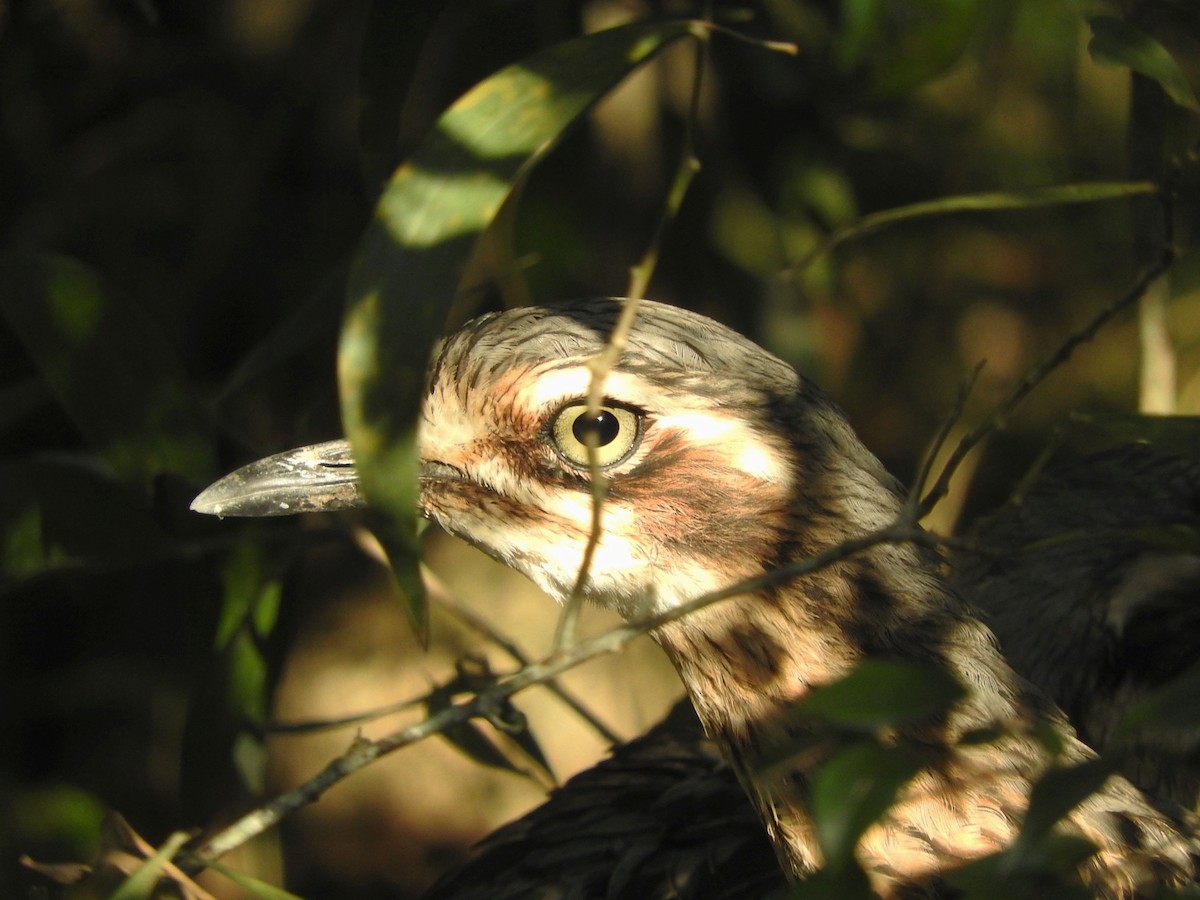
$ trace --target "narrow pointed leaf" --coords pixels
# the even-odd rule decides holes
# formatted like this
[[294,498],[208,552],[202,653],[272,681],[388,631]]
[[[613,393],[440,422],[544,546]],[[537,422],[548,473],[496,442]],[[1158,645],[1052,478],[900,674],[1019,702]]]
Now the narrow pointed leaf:
[[186,832],[176,832],[116,889],[111,896],[111,900],[141,900],[155,896],[159,879],[163,874],[169,863],[190,837]]
[[258,898],[258,900],[304,900],[297,895],[272,885],[260,879],[251,876],[223,864],[218,861],[210,861],[205,864],[247,891],[248,896]]
[[458,286],[478,240],[526,172],[541,159],[579,116],[633,69],[674,40],[698,32],[698,26],[681,22],[620,27],[559,44],[505,69],[473,88],[446,112],[415,154],[394,173],[360,246],[348,288],[349,308],[339,350],[339,378],[345,430],[353,449],[364,492],[380,514],[377,528],[419,629],[424,623],[422,592],[416,569],[415,518],[417,458],[413,435],[430,347],[441,331]]
[[1194,112],[1200,112],[1200,102],[1180,66],[1165,47],[1155,39],[1123,19],[1107,16],[1097,16],[1089,20],[1093,36],[1087,50],[1097,63],[1127,67],[1157,82],[1166,94],[1178,105]]
[[821,767],[812,786],[812,812],[819,841],[830,869],[837,871],[850,865],[859,838],[891,805],[900,790],[921,768],[921,763],[914,753],[901,746],[887,747],[871,742],[862,742],[842,750]]
[[1036,854],[1057,823],[1087,797],[1099,789],[1115,770],[1113,763],[1103,759],[1092,759],[1070,767],[1052,768],[1041,777],[1031,791],[1030,802],[1020,833],[1010,852],[1018,860]]

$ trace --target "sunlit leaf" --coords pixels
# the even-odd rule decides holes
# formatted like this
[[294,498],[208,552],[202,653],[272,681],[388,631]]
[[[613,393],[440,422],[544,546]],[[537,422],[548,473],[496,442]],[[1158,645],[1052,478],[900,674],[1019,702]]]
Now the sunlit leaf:
[[412,157],[397,170],[380,200],[373,223],[362,240],[348,287],[349,305],[339,351],[339,380],[345,429],[352,446],[363,489],[382,517],[376,525],[419,629],[424,623],[423,593],[415,565],[416,454],[413,434],[430,346],[441,331],[458,286],[478,240],[527,170],[543,157],[579,115],[623,77],[670,42],[697,31],[688,23],[630,25],[564,42],[505,69],[476,86],[447,111]]
[[819,841],[828,866],[835,870],[845,867],[852,859],[859,838],[883,813],[892,803],[900,790],[922,767],[916,755],[902,746],[887,747],[871,742],[861,742],[840,751],[821,766],[813,781],[811,791],[811,809]]
[[1040,846],[1058,822],[1086,798],[1100,789],[1115,770],[1114,763],[1103,759],[1092,759],[1069,767],[1051,768],[1035,784],[1031,792],[1030,801],[1020,833],[1010,852],[1017,859],[1036,854]]
[[864,660],[846,677],[840,681],[815,689],[795,707],[798,714],[816,717],[843,727],[867,731],[922,722],[945,711],[964,694],[963,687],[948,674],[940,670],[885,660]]
[[1194,112],[1200,112],[1200,102],[1180,66],[1165,47],[1152,37],[1123,19],[1107,16],[1097,16],[1088,20],[1093,34],[1087,50],[1097,63],[1127,67],[1155,81],[1175,103]]

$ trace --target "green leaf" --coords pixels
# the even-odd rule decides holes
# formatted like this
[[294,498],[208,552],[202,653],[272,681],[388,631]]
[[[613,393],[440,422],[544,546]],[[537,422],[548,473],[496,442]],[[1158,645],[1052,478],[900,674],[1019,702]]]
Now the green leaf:
[[162,336],[129,298],[107,289],[96,272],[75,261],[58,256],[10,253],[0,256],[0,312],[20,338],[57,400],[87,441],[122,479],[144,482],[159,472],[174,471],[200,479],[209,476],[214,468],[211,437],[201,409],[192,396],[180,361]]
[[263,900],[304,900],[299,896],[231,868],[217,861],[210,861],[205,864],[247,891],[252,895]]
[[813,716],[834,724],[855,730],[868,731],[923,722],[943,712],[964,695],[964,688],[948,674],[940,670],[885,660],[865,660],[842,680],[813,690],[795,708],[800,715]]
[[791,887],[790,891],[785,895],[789,900],[829,900],[833,898],[840,900],[878,900],[879,895],[872,890],[869,881],[859,865],[853,861],[840,869],[824,868]]
[[[471,721],[443,729],[441,736],[473,760],[481,764],[533,778],[532,774],[516,764],[510,756],[494,742],[489,733]],[[544,777],[552,781],[553,777],[548,761],[530,730],[525,715],[507,699],[503,699],[484,711],[485,718],[496,730],[508,736],[516,745],[538,768]],[[485,660],[467,659],[458,661],[456,676],[446,684],[433,689],[425,700],[428,715],[433,716],[451,707],[456,695],[464,692],[476,694],[495,685],[498,679]]]
[[1047,896],[1059,900],[1094,900],[1095,892],[1081,883],[1077,875],[1077,866],[1094,852],[1095,848],[1084,839],[1066,835],[1053,835],[1044,842],[1045,855],[1041,858],[1018,864],[1007,851],[973,860],[945,875],[946,882],[970,900],[1044,900]]
[[850,864],[859,838],[890,806],[900,790],[921,768],[920,759],[904,746],[884,746],[871,742],[861,742],[839,752],[820,767],[811,787],[811,809],[818,838],[829,868],[837,872]]
[[1166,684],[1158,688],[1132,706],[1121,719],[1117,733],[1119,737],[1159,733],[1169,736],[1177,736],[1183,732],[1200,726],[1200,664],[1193,664]]
[[348,288],[349,309],[343,326],[339,354],[339,380],[345,431],[351,444],[364,492],[380,515],[374,526],[389,556],[419,631],[425,620],[423,593],[416,567],[415,515],[417,458],[414,434],[430,347],[443,328],[460,281],[481,236],[520,181],[583,112],[628,73],[672,41],[690,34],[700,35],[699,26],[682,23],[629,25],[561,43],[503,70],[473,88],[440,117],[434,129],[409,160],[396,171],[379,202],[373,222],[362,239]]
[[987,9],[986,0],[906,0],[902,4],[890,0],[841,0],[841,29],[835,48],[836,59],[843,69],[866,68],[876,95],[894,97],[912,90],[944,72],[960,59],[969,46],[982,13]]
[[1157,82],[1168,96],[1178,105],[1194,112],[1200,112],[1200,102],[1178,63],[1161,43],[1123,19],[1107,16],[1097,16],[1088,20],[1093,35],[1087,49],[1094,61],[1106,65],[1127,67]]
[[832,232],[821,245],[792,268],[801,269],[823,254],[848,241],[860,239],[887,227],[912,220],[965,213],[1015,211],[1049,206],[1099,202],[1153,194],[1160,190],[1157,184],[1147,181],[1132,182],[1090,182],[958,195],[891,208],[864,216],[853,224]]
[[1028,807],[1020,833],[1009,852],[1017,864],[1027,858],[1036,858],[1042,854],[1042,846],[1058,822],[1085,799],[1100,789],[1115,770],[1114,763],[1104,759],[1093,759],[1072,766],[1051,768],[1033,786]]
[[167,865],[191,837],[185,832],[176,832],[151,856],[130,875],[111,895],[111,900],[142,900],[153,896],[159,879]]
[[9,798],[10,834],[20,836],[19,840],[34,840],[43,846],[53,842],[70,847],[79,859],[95,856],[106,812],[104,804],[92,793],[74,785],[54,784],[17,786]]
[[149,559],[175,554],[179,550],[161,528],[139,491],[119,482],[92,461],[62,456],[53,458],[16,460],[0,463],[0,582],[84,563],[111,565],[145,564]]

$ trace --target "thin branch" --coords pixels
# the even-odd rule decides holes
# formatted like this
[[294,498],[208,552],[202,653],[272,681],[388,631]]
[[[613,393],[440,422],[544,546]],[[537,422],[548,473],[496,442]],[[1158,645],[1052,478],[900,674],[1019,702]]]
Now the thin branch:
[[264,735],[298,735],[332,730],[373,721],[397,713],[423,706],[430,697],[425,696],[397,702],[362,712],[331,718],[293,720],[289,721],[268,721],[258,730]]
[[791,56],[798,56],[801,47],[792,42],[757,38],[743,33],[727,26],[721,25],[711,21],[711,9],[705,13],[703,23],[710,31],[744,43],[774,52],[779,52]]
[[1122,296],[1099,312],[1088,322],[1070,335],[1050,356],[1027,372],[1011,391],[978,426],[967,434],[958,442],[935,482],[918,503],[918,510],[923,517],[946,494],[952,477],[971,450],[987,436],[1003,428],[1006,421],[1029,394],[1053,372],[1067,362],[1079,347],[1091,341],[1100,330],[1118,314],[1136,304],[1145,293],[1174,263],[1176,256],[1173,240],[1173,196],[1170,186],[1163,188],[1158,195],[1162,207],[1165,240],[1158,259],[1143,271],[1133,286]]
[[[438,605],[466,625],[484,636],[499,647],[523,668],[530,665],[531,661],[517,644],[497,630],[481,616],[446,593],[438,597]],[[579,700],[556,680],[550,680],[544,685],[599,734],[607,742],[614,745],[621,743],[622,738],[597,717]]]
[[913,524],[906,509],[887,527],[844,542],[821,553],[706,594],[670,610],[614,628],[598,636],[577,643],[519,671],[467,701],[450,706],[417,723],[375,740],[357,737],[345,753],[331,761],[320,773],[296,788],[277,797],[223,829],[180,861],[185,871],[194,872],[279,823],[283,818],[314,802],[333,785],[382,756],[477,717],[492,719],[503,702],[518,692],[542,683],[602,654],[618,652],[630,642],[662,626],[719,602],[772,587],[824,568],[879,544],[915,542],[940,545],[941,540]]
[[[376,740],[357,738],[347,752],[329,763],[316,777],[251,812],[207,841],[187,858],[192,872],[280,822],[284,817],[315,801],[331,786],[381,756],[479,716],[491,718],[502,702],[523,689],[546,681],[592,658],[618,651],[634,639],[699,610],[734,597],[771,588],[826,567],[881,544],[914,543],[943,546],[945,540],[922,529],[917,523],[945,493],[950,479],[967,454],[987,435],[998,429],[1019,403],[1039,384],[1119,312],[1135,303],[1149,284],[1171,265],[1176,254],[1168,243],[1157,262],[1143,273],[1133,288],[1073,334],[1048,359],[1031,370],[983,423],[959,441],[934,483],[918,503],[905,503],[892,523],[881,529],[843,542],[823,552],[700,596],[668,611],[627,624],[555,652],[540,662],[527,666],[469,700],[449,707],[420,722]],[[1170,203],[1164,198],[1165,213],[1170,216]]]
[[923,461],[911,488],[906,503],[916,509],[919,502],[920,495],[931,474],[936,458],[949,438],[954,426],[962,417],[968,399],[985,365],[985,361],[980,361],[975,366],[963,385],[953,406],[944,419]]
[[[603,350],[589,361],[590,379],[587,400],[587,414],[594,418],[599,414],[606,378],[626,348],[643,297],[653,276],[667,233],[677,217],[687,192],[701,166],[696,153],[696,135],[703,92],[703,75],[707,63],[708,39],[697,39],[695,49],[694,74],[688,115],[685,121],[680,159],[659,218],[641,259],[631,268],[625,303]],[[569,598],[560,615],[553,644],[557,652],[574,642],[576,624],[584,590],[602,533],[602,510],[607,491],[607,480],[599,465],[595,431],[590,429],[585,431],[592,496],[592,513],[589,533],[580,567]],[[711,28],[711,1],[704,14]]]
[[842,244],[862,238],[893,225],[912,220],[965,213],[1025,210],[1044,206],[1098,202],[1159,193],[1160,185],[1149,181],[1131,182],[1103,182],[1072,184],[953,196],[896,207],[863,216],[856,221],[832,232],[798,261],[783,268],[778,275],[784,279],[796,277],[818,259],[830,253]]

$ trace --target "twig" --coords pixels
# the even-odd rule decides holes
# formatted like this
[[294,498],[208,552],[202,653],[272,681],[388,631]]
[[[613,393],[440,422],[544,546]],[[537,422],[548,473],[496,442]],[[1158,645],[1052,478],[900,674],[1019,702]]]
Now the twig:
[[794,278],[815,261],[845,243],[862,238],[895,224],[918,219],[974,212],[1016,211],[1050,205],[1098,202],[1159,193],[1159,185],[1150,181],[1132,182],[1106,182],[1073,184],[953,196],[896,207],[863,216],[855,222],[834,231],[796,262],[785,267],[778,273],[781,278]]
[[[696,153],[696,137],[708,47],[707,39],[697,39],[694,74],[688,115],[685,124],[680,159],[660,216],[641,259],[631,268],[625,303],[603,350],[589,361],[590,378],[587,399],[587,415],[594,419],[600,412],[605,380],[625,349],[637,315],[641,299],[645,296],[669,228],[676,219],[688,189],[701,166]],[[589,533],[580,567],[570,595],[559,617],[553,646],[557,652],[572,643],[583,593],[602,533],[602,511],[607,489],[607,480],[599,465],[595,431],[589,428],[585,433],[592,497],[592,513]],[[707,23],[713,30],[711,0],[704,13]]]
[[[484,636],[499,647],[523,668],[530,665],[531,661],[515,642],[509,639],[473,610],[460,603],[448,592],[438,597],[438,605],[466,625]],[[622,742],[622,738],[601,721],[580,701],[556,680],[550,680],[543,685],[557,696],[574,712],[587,723],[607,742],[614,745]]]
[[1025,398],[1056,369],[1065,364],[1080,346],[1092,340],[1099,330],[1121,312],[1137,303],[1151,285],[1174,265],[1176,253],[1173,243],[1173,197],[1169,184],[1158,193],[1164,220],[1164,243],[1158,259],[1143,271],[1133,286],[1122,296],[1099,312],[1088,322],[1070,335],[1050,356],[1027,372],[1011,391],[978,426],[961,438],[933,484],[916,507],[923,517],[947,492],[950,480],[970,451],[984,438],[1003,427],[1006,421]]
[[945,444],[955,424],[961,419],[968,399],[985,365],[985,361],[980,361],[975,366],[963,385],[954,404],[945,417],[923,461],[911,488],[906,503],[915,510],[919,503],[919,497],[931,473],[935,460]]
[[264,724],[259,730],[264,735],[297,735],[332,730],[376,720],[383,717],[425,705],[429,695],[402,701],[358,713],[337,717],[306,720],[270,721]]
[[[475,717],[493,718],[503,701],[526,688],[543,683],[592,658],[618,651],[636,638],[715,603],[776,586],[841,561],[877,545],[908,543],[943,546],[947,541],[920,528],[917,522],[945,495],[949,481],[967,454],[986,436],[998,429],[1030,392],[1121,311],[1136,303],[1150,285],[1175,262],[1172,230],[1173,200],[1170,182],[1159,194],[1164,216],[1164,245],[1158,260],[1145,270],[1128,292],[1067,338],[1045,361],[1031,369],[983,422],[960,440],[931,487],[918,502],[911,500],[903,505],[895,520],[884,528],[841,543],[815,555],[703,595],[670,610],[614,628],[601,635],[566,647],[558,646],[545,660],[530,664],[467,701],[447,707],[423,721],[376,740],[357,738],[346,753],[329,763],[315,778],[261,806],[214,836],[180,862],[189,871],[195,871],[278,823],[285,816],[311,803],[340,780],[382,756]],[[922,476],[927,476],[931,464],[923,469]],[[940,441],[950,429],[945,426]]]
[[[775,586],[826,567],[879,544],[912,543],[943,545],[945,540],[921,529],[917,523],[939,501],[962,460],[981,439],[998,428],[1016,407],[1041,382],[1120,311],[1135,303],[1149,284],[1171,265],[1176,255],[1169,243],[1155,264],[1142,273],[1133,288],[1073,334],[1047,359],[1030,371],[983,422],[959,441],[934,483],[918,503],[907,502],[892,523],[881,529],[843,542],[823,552],[701,596],[665,612],[617,627],[596,637],[559,649],[542,661],[527,666],[468,701],[448,707],[421,722],[376,740],[357,739],[346,753],[331,762],[317,776],[250,813],[216,835],[189,856],[190,872],[217,858],[278,823],[283,817],[317,800],[329,787],[381,756],[479,716],[489,717],[499,704],[521,690],[546,681],[600,654],[617,652],[634,639],[712,604]],[[1164,197],[1165,214],[1170,215],[1170,202]]]
[[194,872],[279,823],[284,817],[314,802],[333,785],[382,756],[477,717],[493,718],[501,703],[522,690],[541,683],[602,654],[618,652],[630,642],[662,626],[718,602],[771,587],[824,568],[877,545],[887,543],[908,543],[941,544],[941,540],[910,522],[908,510],[903,510],[890,526],[844,542],[821,553],[703,595],[670,610],[614,628],[598,636],[577,643],[519,671],[467,701],[447,707],[420,722],[375,740],[358,737],[344,754],[331,761],[320,773],[296,788],[277,797],[223,829],[180,861],[185,871]]

